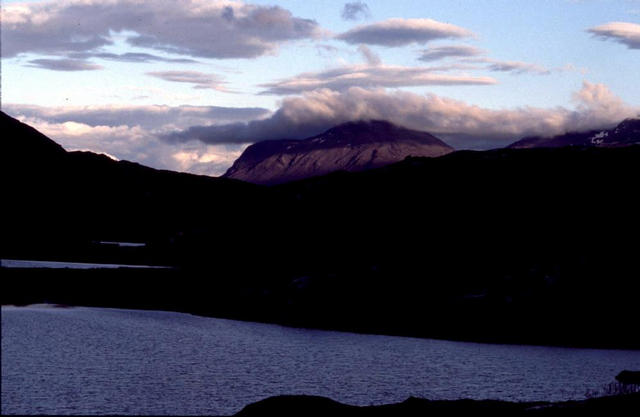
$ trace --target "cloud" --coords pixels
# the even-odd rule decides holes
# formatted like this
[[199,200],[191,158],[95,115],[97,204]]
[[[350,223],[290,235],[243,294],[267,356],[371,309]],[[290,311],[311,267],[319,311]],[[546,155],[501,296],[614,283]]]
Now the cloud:
[[485,149],[505,146],[522,137],[537,135],[548,136],[566,132],[594,129],[612,125],[627,117],[635,117],[640,109],[628,106],[618,98],[604,85],[585,82],[582,88],[573,97],[577,106],[573,109],[563,107],[549,108],[524,107],[500,110],[488,109],[432,94],[420,95],[408,92],[353,87],[341,92],[324,89],[308,92],[300,97],[288,97],[284,99],[280,108],[270,117],[262,120],[213,126],[195,126],[166,135],[165,139],[170,142],[183,142],[198,140],[208,144],[231,143],[250,143],[269,139],[290,138],[298,139],[312,136],[340,123],[357,120],[384,119],[410,128],[431,132],[458,148]]
[[624,22],[611,22],[588,29],[588,32],[602,39],[613,40],[624,44],[631,49],[640,49],[640,26],[639,24]]
[[270,115],[270,111],[263,108],[243,108],[208,106],[184,106],[146,105],[139,106],[105,105],[54,107],[47,107],[25,104],[3,103],[3,111],[15,116],[32,119],[45,120],[51,123],[58,124],[70,121],[91,126],[139,126],[146,130],[156,130],[184,128],[197,124],[216,124],[246,121],[263,118]]
[[430,48],[422,51],[422,55],[417,59],[428,62],[452,57],[459,58],[461,62],[489,64],[485,68],[494,72],[509,72],[514,74],[533,73],[543,75],[547,75],[552,72],[548,69],[540,65],[518,61],[502,61],[485,57],[478,57],[481,55],[485,55],[486,51],[467,45],[444,45]]
[[337,36],[336,38],[352,44],[371,44],[392,47],[405,46],[414,43],[422,44],[436,39],[459,38],[470,37],[474,35],[466,29],[451,24],[439,22],[431,19],[409,19],[393,18],[384,21],[372,24],[358,26],[344,33]]
[[458,58],[463,57],[471,57],[485,54],[483,50],[467,45],[448,45],[444,46],[439,46],[430,48],[422,51],[422,55],[418,59],[422,61],[433,61],[445,58],[454,57]]
[[596,119],[596,123],[604,124],[607,120],[615,120],[616,118],[637,117],[639,116],[640,109],[627,106],[622,99],[614,95],[606,85],[594,83],[584,82],[582,88],[573,94],[572,99],[578,108],[578,113]]
[[365,19],[371,16],[369,8],[367,4],[361,1],[353,1],[345,4],[342,13],[342,18],[345,20],[357,20],[361,18]]
[[340,49],[332,45],[324,44],[316,44],[315,47],[318,55],[324,58],[332,56],[339,52]]
[[80,53],[73,53],[69,54],[69,57],[75,59],[81,59],[98,58],[108,60],[121,62],[136,63],[162,62],[171,63],[199,63],[196,60],[184,58],[168,58],[146,53],[127,53],[119,54],[102,52],[90,53],[82,52]]
[[[548,75],[552,73],[552,70],[537,64],[530,63],[519,61],[504,61],[483,57],[479,57],[477,58],[466,58],[459,60],[462,62],[472,64],[485,64],[486,69],[493,72],[507,72],[513,74],[527,74]],[[567,71],[575,67],[564,65],[566,66],[554,69],[554,71]]]
[[226,83],[219,79],[219,77],[213,74],[209,74],[193,71],[162,71],[158,72],[147,72],[146,74],[166,81],[184,83],[194,84],[193,88],[198,89],[211,89],[224,92],[228,91],[221,84]]
[[369,65],[374,66],[380,65],[382,63],[380,57],[372,51],[365,45],[359,45],[358,50]]
[[495,72],[510,72],[516,74],[530,73],[542,75],[547,75],[552,72],[548,69],[536,64],[517,61],[501,61],[489,59],[485,59],[480,62],[486,62],[489,64],[488,69]]
[[217,58],[252,58],[275,52],[281,43],[301,39],[317,37],[322,31],[314,20],[295,17],[289,11],[277,6],[259,6],[233,0],[61,0],[8,4],[2,10],[3,57],[8,58],[24,53],[43,53],[54,55],[94,51],[101,47],[113,44],[113,34],[126,34],[126,40],[131,45],[194,57]]
[[267,89],[260,94],[290,95],[322,88],[327,88],[333,90],[345,90],[351,87],[398,87],[436,85],[488,85],[495,84],[496,80],[490,77],[481,77],[466,75],[455,75],[439,73],[438,70],[451,69],[456,67],[410,67],[379,65],[348,65],[319,72],[303,73],[287,79],[260,85]]
[[268,139],[309,137],[341,123],[355,120],[384,119],[410,128],[431,132],[457,148],[485,149],[504,146],[524,136],[557,134],[569,131],[594,129],[613,125],[624,118],[637,116],[640,110],[627,105],[604,85],[585,82],[582,88],[573,95],[574,108],[542,108],[526,107],[499,110],[488,109],[432,94],[422,95],[408,92],[354,87],[341,92],[323,89],[284,99],[279,109],[271,115],[266,109],[193,106],[96,106],[56,108],[16,104],[3,104],[3,111],[33,126],[70,150],[87,150],[109,154],[116,158],[138,162],[152,167],[210,175],[222,175],[249,143]]
[[156,135],[137,126],[91,126],[74,122],[67,122],[55,124],[40,120],[28,119],[21,119],[57,142],[69,151],[88,151],[107,155],[113,159],[134,161],[150,167],[207,175],[218,176],[223,174],[226,170],[244,150],[245,146],[231,145],[210,145],[202,143],[169,143],[159,140]]
[[99,70],[104,68],[99,65],[91,63],[87,61],[74,59],[44,59],[38,59],[30,60],[26,66],[51,70],[58,71],[80,71]]
[[155,168],[182,171],[208,175],[221,175],[241,153],[245,146],[233,144],[212,145],[194,141],[190,143],[170,143],[159,139],[162,135],[197,124],[213,125],[252,120],[268,116],[269,110],[257,108],[239,108],[192,106],[171,107],[167,106],[91,106],[57,108],[3,103],[3,111],[36,128],[69,150],[89,150],[93,152],[106,154],[117,159],[135,161]]
[[557,71],[562,72],[574,72],[578,73],[582,75],[586,75],[589,71],[586,67],[579,67],[573,64],[569,63],[568,63],[558,68],[557,67]]

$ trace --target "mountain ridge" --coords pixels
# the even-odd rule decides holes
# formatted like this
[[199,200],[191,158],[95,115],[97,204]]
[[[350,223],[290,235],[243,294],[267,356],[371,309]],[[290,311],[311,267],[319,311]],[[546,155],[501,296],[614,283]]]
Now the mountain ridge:
[[629,118],[624,120],[615,126],[609,129],[598,129],[581,132],[567,132],[563,134],[550,137],[546,137],[536,136],[523,138],[507,146],[507,148],[516,149],[521,149],[541,147],[587,146],[588,147],[603,147],[626,146],[640,144],[640,118]]

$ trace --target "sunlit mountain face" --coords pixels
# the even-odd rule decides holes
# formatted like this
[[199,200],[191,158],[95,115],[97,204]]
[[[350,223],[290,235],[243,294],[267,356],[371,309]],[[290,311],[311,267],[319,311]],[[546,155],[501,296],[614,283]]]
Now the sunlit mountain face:
[[420,157],[436,157],[453,152],[453,148],[432,135],[399,127],[384,121],[364,121],[342,124],[329,130],[320,135],[302,140],[274,140],[260,142],[248,147],[224,176],[260,184],[274,184],[326,174],[336,171],[357,171],[380,167],[399,161],[411,156]]

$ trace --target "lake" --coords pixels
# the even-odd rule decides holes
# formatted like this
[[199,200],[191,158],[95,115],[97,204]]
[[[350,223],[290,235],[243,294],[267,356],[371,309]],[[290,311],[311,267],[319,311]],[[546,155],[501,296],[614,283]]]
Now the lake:
[[196,414],[231,415],[250,403],[278,394],[305,394],[325,396],[348,404],[363,405],[399,402],[411,396],[433,399],[484,398],[522,401],[583,399],[587,390],[600,388],[624,369],[640,369],[640,351],[581,349],[468,343],[290,328],[281,326],[201,317],[181,313],[91,308],[56,308],[45,306],[2,307],[2,414]]
[[126,268],[149,269],[165,269],[171,267],[165,266],[135,265],[116,264],[96,263],[64,262],[54,261],[29,260],[0,259],[0,267],[7,268],[36,268],[59,269],[105,269]]

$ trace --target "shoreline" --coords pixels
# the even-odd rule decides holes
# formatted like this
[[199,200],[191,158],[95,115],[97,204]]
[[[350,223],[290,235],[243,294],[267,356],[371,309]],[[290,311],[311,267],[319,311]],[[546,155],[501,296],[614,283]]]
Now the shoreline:
[[600,397],[576,401],[552,402],[514,402],[495,400],[429,400],[411,397],[400,403],[372,406],[354,406],[341,403],[325,397],[311,396],[274,396],[248,405],[232,416],[239,417],[268,416],[343,416],[379,417],[384,416],[433,416],[481,415],[504,416],[553,416],[620,415],[629,411],[640,411],[640,393]]

